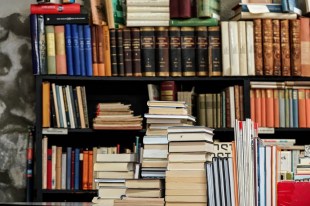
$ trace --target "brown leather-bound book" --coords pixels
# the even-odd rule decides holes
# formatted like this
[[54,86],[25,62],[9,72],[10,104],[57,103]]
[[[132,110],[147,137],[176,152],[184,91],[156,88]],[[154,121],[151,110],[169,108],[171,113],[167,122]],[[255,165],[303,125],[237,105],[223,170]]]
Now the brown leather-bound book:
[[197,47],[196,45],[196,66],[197,70],[196,72],[197,76],[208,76],[208,34],[208,30],[206,26],[199,26],[201,27],[196,27]]
[[170,50],[169,55],[170,61],[169,59],[170,65],[170,76],[182,76],[181,54],[181,38],[180,27],[169,27],[169,40]]
[[61,189],[61,185],[62,177],[61,179],[62,173],[62,147],[56,147],[56,189]]
[[88,155],[88,179],[87,186],[88,190],[92,190],[93,186],[92,183],[93,185],[93,151],[91,150],[87,151],[89,152]]
[[51,123],[50,119],[51,115],[50,108],[50,82],[44,81],[46,82],[42,82],[42,127],[50,127]]
[[125,76],[124,59],[123,42],[123,29],[119,28],[121,29],[117,29],[117,54],[118,70],[118,75],[121,76]]
[[291,55],[291,75],[294,76],[301,76],[301,33],[300,20],[298,19],[293,19],[295,20],[290,20],[290,24],[289,28],[290,32],[290,37]]
[[97,27],[96,25],[92,25],[91,28],[91,35],[92,51],[92,56],[93,72],[93,76],[97,76],[99,75],[98,72],[98,42],[97,33],[96,29],[97,31]]
[[282,76],[291,76],[291,71],[290,54],[289,35],[289,21],[287,20],[281,20],[281,56],[282,72]]
[[300,128],[305,128],[307,127],[306,112],[306,93],[305,89],[299,89],[298,92],[298,120],[298,124]]
[[103,28],[103,48],[104,58],[105,72],[106,76],[112,76],[111,63],[111,57],[110,40],[110,36],[109,27],[106,25],[104,25]]
[[192,11],[191,0],[178,0],[178,7],[179,5],[178,10],[179,14],[178,18],[191,18],[192,16]]
[[181,27],[181,46],[182,66],[183,70],[182,72],[183,76],[194,76],[196,75],[195,68],[195,48],[196,44],[195,39],[195,28],[193,27]]
[[160,86],[160,100],[163,101],[176,101],[177,99],[177,92],[176,83],[173,81],[163,81]]
[[155,31],[154,27],[141,27],[140,34],[141,32],[141,64],[143,76],[155,76]]
[[158,77],[159,76],[169,76],[169,40],[168,27],[156,27],[155,32],[155,41],[156,47],[155,51],[156,67],[158,69],[156,73]]
[[255,74],[258,76],[262,76],[263,74],[263,57],[262,34],[262,20],[260,19],[255,19],[253,20],[254,24],[254,44],[255,62]]
[[83,169],[82,176],[83,174],[82,181],[82,188],[83,190],[87,190],[88,188],[88,181],[89,173],[88,175],[89,169],[88,170],[89,164],[89,152],[88,150],[84,150],[83,153]]
[[96,29],[97,34],[98,46],[98,76],[106,76],[104,61],[104,57],[103,38],[103,26],[99,25],[98,27],[97,25],[97,31]]
[[132,63],[132,52],[131,35],[130,28],[124,28],[123,31],[123,42],[124,60],[125,76],[133,76]]
[[235,118],[238,120],[240,120],[240,103],[239,98],[240,98],[239,94],[239,90],[238,85],[234,85],[234,94],[235,108],[232,109],[235,109]]
[[170,18],[179,18],[179,4],[180,0],[170,0],[169,5],[169,10]]
[[301,35],[301,75],[304,76],[310,77],[310,57],[309,59],[310,53],[310,19],[308,18],[302,18],[300,19]]
[[281,49],[280,32],[280,20],[278,20],[274,19],[273,21],[272,19],[273,35],[273,75],[276,76],[281,76]]
[[138,28],[130,28],[131,32],[132,54],[132,60],[133,76],[142,76],[141,65],[141,48],[140,29]]
[[209,75],[212,76],[222,76],[222,56],[221,49],[220,28],[219,26],[215,26],[213,27],[208,27],[208,53],[209,71]]
[[264,75],[271,76],[269,75],[273,75],[273,33],[272,20],[270,19],[264,19],[262,20],[263,36],[263,59]]
[[274,121],[274,98],[273,89],[266,89],[266,126],[269,127],[273,127],[275,126]]
[[118,76],[118,70],[117,55],[117,51],[116,34],[116,29],[110,29],[110,42],[111,58],[111,66],[112,76]]

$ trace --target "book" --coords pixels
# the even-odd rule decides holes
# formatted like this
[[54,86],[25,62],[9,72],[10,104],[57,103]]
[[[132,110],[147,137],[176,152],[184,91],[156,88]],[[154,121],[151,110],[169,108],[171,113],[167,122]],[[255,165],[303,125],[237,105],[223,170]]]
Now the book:
[[210,43],[208,40],[208,31],[207,27],[196,27],[196,34],[197,38],[196,47],[196,53],[197,55],[196,60],[196,64],[197,70],[196,72],[197,76],[208,76],[209,72],[208,73],[208,68],[209,62],[207,56],[208,58],[208,42]]
[[157,69],[156,74],[156,76],[169,76],[169,42],[168,27],[156,27],[155,30],[155,63],[156,61],[155,65]]
[[300,20],[296,19],[297,20],[290,20],[289,26],[290,38],[289,36],[290,41],[291,51],[291,75],[294,76],[300,76],[301,74],[301,30]]
[[138,180],[126,180],[125,182],[125,186],[128,188],[147,189],[153,189],[157,188],[159,189],[163,188],[163,181],[159,179],[140,179]]
[[44,24],[47,25],[57,25],[74,24],[89,24],[89,15],[87,14],[45,14],[44,17]]
[[[176,98],[177,92],[176,83],[173,81],[163,81],[160,85],[160,100],[163,101],[174,101],[178,100]],[[147,106],[151,107],[150,105]]]
[[56,74],[56,56],[55,41],[55,37],[54,26],[50,25],[46,26],[45,27],[46,38],[47,58],[47,68],[48,74]]
[[194,27],[181,27],[181,53],[182,69],[183,67],[182,74],[184,76],[194,76],[196,75],[195,66],[195,60],[196,56],[195,51],[196,42],[195,37],[195,31]]
[[270,19],[263,19],[262,22],[262,28],[263,34],[262,32],[263,42],[263,51],[264,51],[263,55],[263,59],[264,75],[271,76],[269,75],[273,75],[273,62],[274,64],[273,55],[273,40],[272,42],[273,33],[272,20]]
[[134,162],[136,161],[135,154],[127,153],[129,154],[126,153],[122,154],[97,154],[96,158],[97,160],[97,162]]
[[205,152],[212,153],[214,150],[213,145],[212,143],[204,142],[185,142],[187,143],[181,142],[169,142],[169,152]]
[[124,55],[123,53],[124,59],[124,64],[125,72],[125,76],[133,76],[132,58],[132,44],[130,28],[124,28],[123,31],[123,47]]
[[212,76],[221,76],[222,74],[222,61],[221,57],[222,50],[221,52],[220,28],[219,26],[214,26],[212,27],[208,27],[208,43],[209,41],[208,49],[209,75]]
[[33,14],[80,14],[81,10],[80,5],[81,4],[75,3],[71,4],[30,4],[30,13]]
[[281,38],[280,25],[280,21],[278,20],[272,20],[273,34],[273,71],[273,75],[278,76],[282,75],[281,74]]
[[255,19],[253,20],[254,24],[254,46],[255,64],[255,75],[262,76],[263,74],[263,46],[262,27],[262,20],[260,19]]
[[142,76],[141,65],[141,43],[140,32],[140,28],[130,28],[131,36],[132,57],[133,77],[134,76]]
[[84,37],[83,42],[84,40],[84,44],[85,68],[86,72],[85,73],[86,76],[93,76],[93,72],[92,55],[92,50],[91,33],[91,27],[88,25],[83,25],[83,29]]
[[140,31],[141,37],[141,67],[143,75],[144,76],[155,76],[155,31],[154,27],[142,27]]
[[218,19],[214,18],[191,18],[187,19],[171,19],[169,25],[172,26],[184,26],[188,27],[201,26],[218,26],[219,24],[219,23]]
[[280,21],[281,33],[281,54],[282,72],[282,76],[291,76],[291,70],[290,53],[290,48],[289,41],[290,43],[289,36],[289,21],[287,20],[282,20]]
[[50,82],[42,82],[42,127],[50,127],[51,124],[50,119],[51,112],[50,111],[50,86]]
[[73,59],[73,54],[72,47],[73,49],[72,33],[70,24],[65,24],[65,52],[66,56],[67,74],[70,75],[74,75],[74,71],[73,64],[74,66]]
[[107,27],[105,24],[103,27],[103,50],[104,60],[105,76],[111,76],[112,74],[111,65],[111,61],[110,38],[109,34],[110,34],[108,25]]
[[309,18],[301,18],[300,21],[300,26],[301,30],[300,34],[301,42],[301,75],[304,76],[310,76],[310,59],[308,58],[307,57],[310,52],[310,48],[309,44],[310,38],[310,27],[308,26],[310,23],[310,22]]
[[245,12],[241,12],[237,14],[230,19],[232,21],[244,20],[257,19],[295,19],[297,18],[297,14],[293,13],[282,13],[280,16],[279,13],[274,12],[264,13],[257,13]]
[[39,34],[38,19],[38,15],[34,14],[31,14],[30,17],[30,28],[31,38],[32,56],[32,71],[34,75],[42,73],[40,71],[40,66],[39,41]]
[[56,74],[59,75],[66,75],[67,73],[66,53],[65,50],[65,29],[64,25],[56,25],[55,27],[54,25],[55,37],[55,51],[56,69]]
[[79,34],[78,25],[76,24],[71,24],[70,27],[71,25],[72,45],[73,61],[74,75],[81,75],[82,73],[81,63],[80,52]]

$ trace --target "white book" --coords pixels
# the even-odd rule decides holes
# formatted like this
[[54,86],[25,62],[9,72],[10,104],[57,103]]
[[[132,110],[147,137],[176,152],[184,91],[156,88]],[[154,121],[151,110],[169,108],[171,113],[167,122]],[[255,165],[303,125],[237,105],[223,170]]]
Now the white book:
[[235,179],[233,173],[233,165],[232,158],[228,158],[228,166],[229,174],[230,188],[231,196],[230,194],[231,200],[231,205],[234,206],[235,206],[235,189],[234,185]]
[[135,162],[136,160],[136,154],[130,153],[114,154],[102,154],[98,153],[96,157],[98,163],[99,162]]
[[144,136],[143,140],[143,144],[168,144],[168,141],[167,136]]
[[134,27],[151,26],[169,26],[169,20],[127,20],[126,22],[126,26],[130,27]]
[[238,21],[238,34],[239,52],[239,56],[240,74],[242,76],[247,76],[247,46],[246,29],[246,25],[245,21]]
[[132,6],[142,6],[140,7],[149,6],[164,6],[169,7],[169,0],[127,0],[126,3],[126,5],[127,7]]
[[246,21],[246,33],[247,55],[247,74],[250,76],[254,76],[255,74],[255,63],[254,46],[254,25],[252,21]]
[[170,13],[168,12],[162,13],[164,12],[158,13],[154,13],[146,11],[143,13],[129,13],[128,11],[126,17],[127,21],[132,20],[155,20],[153,19],[160,20],[164,20],[168,21],[170,18]]
[[266,182],[265,177],[266,179],[265,171],[266,173],[265,167],[266,169],[265,158],[265,154],[266,148],[264,147],[259,147],[259,166],[260,164],[259,171],[259,191],[260,205],[258,206],[265,206],[266,204],[266,195],[265,197],[266,189]]
[[272,155],[272,151],[271,147],[273,146],[266,146],[266,168],[265,166],[266,172],[266,206],[271,206],[272,204],[272,171],[272,166],[271,161]]
[[42,189],[47,189],[47,153],[48,143],[48,139],[45,135],[42,139]]
[[230,52],[230,62],[231,72],[231,76],[239,76],[240,74],[239,54],[239,40],[238,35],[239,37],[238,28],[238,23],[235,21],[229,21],[229,34]]
[[63,120],[63,124],[64,128],[67,128],[67,121],[65,111],[64,101],[63,94],[62,86],[58,85],[56,85],[56,87],[58,90],[59,97],[60,101],[61,111],[61,116]]
[[143,154],[143,158],[167,158],[168,156],[168,150],[152,150],[144,149]]
[[222,22],[221,23],[221,31],[222,49],[222,64],[223,76],[230,76],[231,74],[230,57],[230,48],[229,31],[229,23],[228,21],[224,21]]
[[56,145],[52,145],[52,189],[56,189],[56,147],[57,149]]
[[140,12],[144,13],[145,12],[151,12],[156,13],[156,12],[160,13],[167,12],[169,13],[169,7],[165,6],[155,6],[157,7],[151,6],[127,6],[126,10],[128,14],[129,13],[136,12],[136,13]]
[[66,155],[67,155],[66,153],[62,153],[62,163],[61,168],[62,166],[61,171],[62,171],[61,178],[61,189],[65,190],[66,188],[66,157],[67,159]]
[[73,128],[77,128],[76,127],[73,114],[73,110],[72,105],[73,107],[73,101],[75,100],[71,100],[70,89],[69,90],[69,85],[66,85],[65,89],[67,101],[68,106],[68,110],[69,116],[70,126],[73,130]]
[[280,171],[282,172],[286,171],[287,172],[291,172],[292,170],[292,161],[291,163],[292,158],[292,156],[291,158],[292,152],[290,151],[281,151],[281,164]]
[[60,126],[59,113],[57,101],[56,87],[55,83],[52,83],[52,87],[53,99],[54,106],[55,108],[56,122],[58,129]]
[[235,117],[235,102],[234,97],[235,99],[234,92],[234,86],[230,86],[229,89],[230,105],[229,104],[230,108],[230,112],[231,124],[232,122],[231,127],[234,127]]

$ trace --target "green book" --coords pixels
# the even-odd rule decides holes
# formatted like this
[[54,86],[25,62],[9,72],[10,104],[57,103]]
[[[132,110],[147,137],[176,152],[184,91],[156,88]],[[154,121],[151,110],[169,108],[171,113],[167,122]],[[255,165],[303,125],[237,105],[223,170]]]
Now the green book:
[[219,24],[219,23],[218,19],[212,18],[191,18],[189,19],[171,19],[170,22],[170,26],[218,26]]
[[206,17],[215,18],[219,18],[220,8],[220,4],[219,0],[197,0],[197,11],[198,17]]

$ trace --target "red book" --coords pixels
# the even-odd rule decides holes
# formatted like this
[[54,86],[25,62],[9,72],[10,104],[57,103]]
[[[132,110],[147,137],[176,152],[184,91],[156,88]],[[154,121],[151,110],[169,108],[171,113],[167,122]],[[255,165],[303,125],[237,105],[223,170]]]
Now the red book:
[[266,91],[267,90],[263,89],[261,91],[261,125],[259,126],[264,127],[266,127],[266,122],[267,118],[266,113],[267,113],[266,102]]
[[179,7],[178,3],[179,5],[179,0],[170,0],[169,8],[170,18],[178,18],[179,16]]
[[52,189],[52,150],[50,147],[47,151],[47,189]]
[[192,17],[192,13],[191,0],[179,0],[178,3],[179,3],[178,7],[179,11],[178,10],[179,14],[179,18],[190,18]]
[[31,4],[30,7],[30,13],[33,14],[80,14],[81,10],[80,8],[80,4],[76,3],[72,3],[74,4]]
[[300,182],[288,181],[278,182],[277,189],[278,198],[277,205],[280,206],[308,206],[310,201],[309,190],[310,192],[310,182]]

